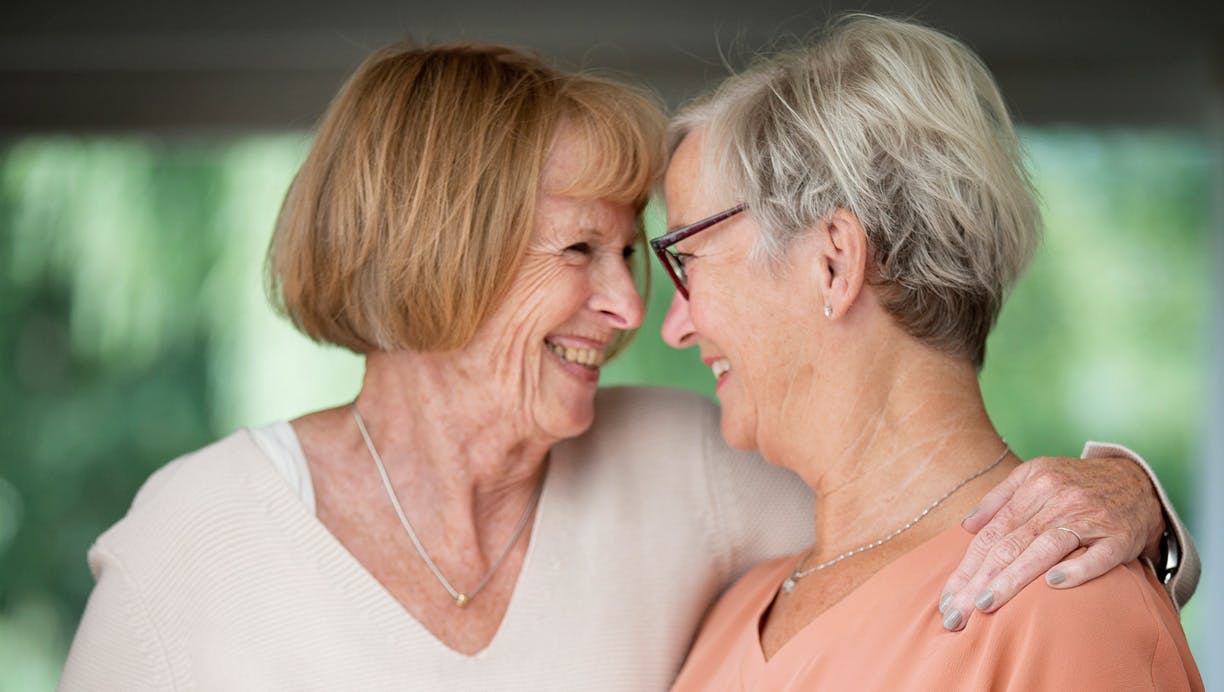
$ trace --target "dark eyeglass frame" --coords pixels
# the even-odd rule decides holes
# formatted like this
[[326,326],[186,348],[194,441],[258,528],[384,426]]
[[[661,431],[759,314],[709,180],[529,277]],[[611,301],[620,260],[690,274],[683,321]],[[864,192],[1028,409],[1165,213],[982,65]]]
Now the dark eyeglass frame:
[[671,248],[675,244],[740,213],[746,209],[746,205],[742,203],[731,208],[686,226],[677,229],[650,241],[651,248],[667,272],[678,290],[686,300],[688,299],[687,280],[681,255]]

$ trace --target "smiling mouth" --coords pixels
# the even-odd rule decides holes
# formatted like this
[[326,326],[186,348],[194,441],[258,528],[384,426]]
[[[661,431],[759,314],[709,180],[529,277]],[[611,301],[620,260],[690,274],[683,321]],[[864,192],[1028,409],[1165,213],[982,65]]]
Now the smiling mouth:
[[552,352],[564,360],[597,371],[606,361],[606,354],[605,349],[596,349],[564,346],[553,342],[546,339],[544,343]]
[[731,365],[729,359],[724,358],[713,361],[710,365],[715,379],[720,379],[725,374],[731,370]]

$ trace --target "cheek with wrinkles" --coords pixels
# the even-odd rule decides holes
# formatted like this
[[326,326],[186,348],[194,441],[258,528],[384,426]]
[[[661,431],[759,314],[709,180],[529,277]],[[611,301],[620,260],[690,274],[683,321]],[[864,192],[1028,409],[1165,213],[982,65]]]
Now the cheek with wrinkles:
[[543,337],[552,329],[567,319],[566,311],[576,311],[580,303],[568,294],[574,290],[573,282],[564,281],[564,273],[574,269],[541,259],[528,257],[518,281],[504,300],[496,327],[502,331],[498,338],[491,339],[492,351],[489,355],[495,374],[499,381],[516,381],[525,387],[535,388],[535,371],[532,355],[543,350]]

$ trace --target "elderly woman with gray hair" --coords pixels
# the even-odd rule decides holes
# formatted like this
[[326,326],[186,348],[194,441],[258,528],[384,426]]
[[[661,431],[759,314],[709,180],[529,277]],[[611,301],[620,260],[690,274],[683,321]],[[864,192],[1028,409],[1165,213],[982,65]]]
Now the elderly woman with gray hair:
[[[679,288],[663,330],[674,347],[697,345],[718,378],[722,433],[735,448],[758,449],[768,461],[793,471],[815,491],[815,544],[800,553],[761,563],[729,590],[708,616],[675,689],[1202,689],[1202,683],[1179,623],[1176,607],[1149,566],[1131,561],[1078,589],[1058,589],[1058,568],[1042,583],[1022,588],[1005,610],[996,606],[1011,584],[978,576],[934,599],[973,542],[958,522],[1020,464],[987,416],[977,379],[988,335],[1004,300],[1038,245],[1039,214],[1010,119],[990,74],[973,53],[953,38],[914,24],[866,16],[845,18],[809,47],[779,55],[736,77],[681,115],[672,127],[673,154],[665,181],[669,222],[682,227],[653,242]],[[1079,524],[1063,524],[1040,535],[1037,543],[1076,549],[1087,537]]]

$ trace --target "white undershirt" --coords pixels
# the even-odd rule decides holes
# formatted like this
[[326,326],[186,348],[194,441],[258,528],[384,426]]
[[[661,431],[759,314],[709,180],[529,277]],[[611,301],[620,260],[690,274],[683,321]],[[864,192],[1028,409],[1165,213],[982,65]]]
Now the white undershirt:
[[271,460],[278,472],[306,507],[312,515],[316,514],[316,505],[311,474],[299,440],[291,425],[286,421],[279,421],[264,426],[248,428],[259,449]]

